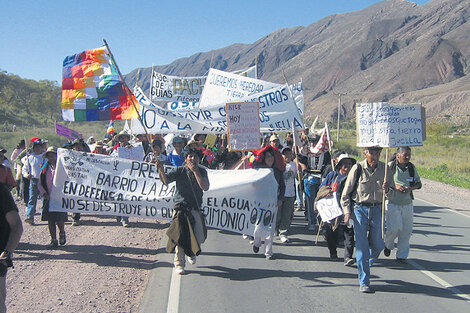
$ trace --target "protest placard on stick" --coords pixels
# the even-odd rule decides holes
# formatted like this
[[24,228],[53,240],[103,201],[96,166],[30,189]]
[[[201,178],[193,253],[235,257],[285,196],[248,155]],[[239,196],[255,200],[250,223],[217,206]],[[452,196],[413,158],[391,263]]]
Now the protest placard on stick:
[[251,102],[226,103],[226,108],[227,128],[229,148],[230,151],[248,151],[255,150],[260,148],[260,132],[259,109],[259,102],[255,101]]
[[357,146],[364,147],[376,146],[385,147],[412,146],[421,146],[425,137],[422,135],[425,133],[424,114],[420,104],[400,104],[378,103],[363,103],[356,106]]

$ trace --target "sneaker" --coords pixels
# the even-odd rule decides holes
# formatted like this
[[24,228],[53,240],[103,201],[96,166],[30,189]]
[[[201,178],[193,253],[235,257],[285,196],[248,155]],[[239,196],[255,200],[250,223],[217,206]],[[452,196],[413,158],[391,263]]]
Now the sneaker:
[[374,291],[368,286],[360,286],[360,292],[365,293],[374,293]]
[[73,220],[72,222],[72,226],[79,226],[80,223],[79,220]]
[[344,261],[344,266],[352,266],[354,263],[354,259],[350,258],[346,258]]
[[272,260],[273,258],[273,256],[271,255],[266,255],[266,260]]
[[253,251],[254,253],[258,253],[259,251],[259,247],[258,247],[254,245],[253,246]]
[[51,242],[46,246],[51,249],[56,248],[58,247],[58,243],[57,239],[51,239]]
[[123,219],[122,222],[121,221],[123,227],[130,227],[130,225],[128,221],[128,220]]
[[179,275],[183,275],[185,272],[184,268],[180,266],[176,266],[178,267],[175,267],[175,273]]
[[65,232],[63,233],[59,233],[59,241],[60,245],[65,245],[66,241],[66,236]]
[[330,260],[336,261],[337,259],[338,261],[338,255],[336,254],[330,254]]
[[290,241],[288,237],[283,235],[281,235],[280,238],[281,243],[289,243]]
[[34,218],[27,218],[23,221],[26,223],[30,225],[34,225],[35,224],[34,222]]
[[196,256],[192,256],[194,257],[188,257],[188,262],[191,264],[195,264],[196,262]]
[[249,239],[249,236],[245,234],[244,235],[243,233],[242,238],[245,240]]
[[407,262],[408,264],[407,259],[401,258],[396,258],[396,261],[399,263],[403,264],[407,264]]
[[254,245],[254,240],[251,240],[249,241],[250,245]]
[[384,249],[384,255],[387,257],[389,257],[391,253],[391,250],[386,247]]

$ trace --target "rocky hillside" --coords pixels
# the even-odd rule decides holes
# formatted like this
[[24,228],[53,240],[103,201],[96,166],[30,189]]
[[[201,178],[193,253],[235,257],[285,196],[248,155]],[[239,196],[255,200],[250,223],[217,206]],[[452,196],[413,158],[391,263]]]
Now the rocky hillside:
[[[386,101],[400,103],[421,103],[426,107],[429,119],[452,119],[458,123],[470,124],[470,92],[469,88],[470,32],[470,0],[433,0],[422,6],[404,0],[390,0],[380,2],[360,11],[329,16],[310,25],[278,30],[251,44],[236,44],[216,50],[196,54],[186,58],[179,59],[168,65],[154,67],[157,71],[168,74],[186,76],[203,75],[211,67],[229,71],[244,68],[254,64],[258,60],[258,74],[261,79],[280,83],[284,83],[283,70],[291,83],[303,79],[308,119],[318,114],[325,120],[331,120],[336,114],[338,94],[342,94],[342,116],[352,117],[356,102]],[[134,70],[125,78],[132,87],[137,82],[144,90],[148,91],[151,67]]]

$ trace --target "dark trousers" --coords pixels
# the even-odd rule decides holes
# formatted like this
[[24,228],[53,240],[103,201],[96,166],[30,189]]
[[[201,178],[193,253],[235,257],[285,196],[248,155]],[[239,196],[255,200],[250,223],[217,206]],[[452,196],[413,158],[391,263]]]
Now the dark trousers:
[[354,229],[353,227],[349,228],[345,225],[340,225],[341,228],[342,226],[344,237],[344,258],[353,258],[353,253],[355,245],[354,234]]
[[330,254],[331,255],[337,255],[337,248],[340,237],[344,235],[344,258],[352,258],[355,244],[354,239],[354,232],[353,228],[349,228],[345,225],[342,224],[338,225],[337,229],[333,231],[332,224],[328,223],[324,223],[325,236]]
[[80,213],[72,213],[72,217],[73,221],[79,221],[80,219],[80,215],[81,217]]
[[23,198],[25,204],[27,205],[29,201],[29,199],[30,179],[28,179],[24,177],[21,178],[22,182]]

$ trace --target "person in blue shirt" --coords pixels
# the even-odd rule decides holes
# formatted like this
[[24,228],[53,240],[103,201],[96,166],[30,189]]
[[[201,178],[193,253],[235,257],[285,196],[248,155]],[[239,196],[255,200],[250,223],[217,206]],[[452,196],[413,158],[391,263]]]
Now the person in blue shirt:
[[175,136],[172,141],[172,146],[173,144],[174,150],[170,153],[168,154],[166,160],[165,165],[180,166],[185,162],[184,154],[183,149],[185,145],[184,139],[183,138],[179,136]]

